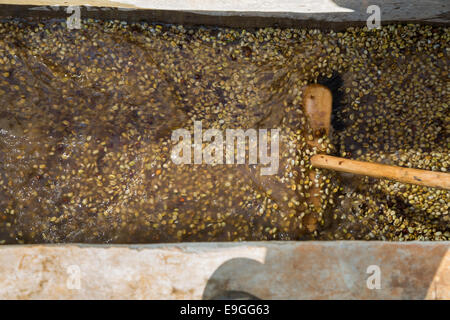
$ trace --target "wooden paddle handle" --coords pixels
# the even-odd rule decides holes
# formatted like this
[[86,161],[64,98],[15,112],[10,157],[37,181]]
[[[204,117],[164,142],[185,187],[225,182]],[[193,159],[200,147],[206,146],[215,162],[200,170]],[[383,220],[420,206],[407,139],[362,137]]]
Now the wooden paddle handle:
[[384,178],[405,183],[420,185],[445,189],[450,190],[450,174],[448,173],[408,168],[354,160],[326,155],[319,154],[313,156],[311,159],[312,166],[318,168],[332,169],[337,171],[369,176],[376,178]]

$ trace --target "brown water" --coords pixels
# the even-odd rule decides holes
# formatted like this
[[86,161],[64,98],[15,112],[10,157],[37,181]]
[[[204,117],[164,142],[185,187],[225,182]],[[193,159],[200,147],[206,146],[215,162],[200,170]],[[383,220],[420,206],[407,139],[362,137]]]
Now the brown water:
[[[387,61],[380,60],[385,49],[380,47],[358,71],[352,63],[366,54],[360,42],[350,43],[351,37],[318,31],[268,29],[249,31],[206,28],[187,29],[175,26],[133,25],[84,21],[82,30],[69,30],[59,21],[14,21],[0,24],[0,240],[6,243],[78,242],[99,243],[136,243],[192,241],[275,240],[350,238],[364,239],[372,230],[372,207],[383,211],[406,209],[391,200],[386,190],[380,190],[372,204],[368,197],[375,189],[366,190],[361,179],[345,180],[329,172],[320,172],[317,182],[308,179],[309,156],[315,152],[306,144],[310,132],[301,109],[301,92],[305,85],[340,74],[345,86],[357,91],[352,81],[364,84],[364,76],[360,78],[352,74],[369,74],[386,67]],[[237,165],[175,165],[169,156],[174,145],[170,138],[174,129],[181,128],[192,129],[194,119],[202,122],[204,129],[261,128],[280,128],[280,169],[275,176],[260,176],[259,166]],[[342,221],[339,217],[357,202],[358,210],[367,211],[366,224]],[[308,205],[308,190],[315,182],[323,188],[322,208],[317,212]],[[384,146],[368,146],[363,153],[357,154],[353,145],[363,146],[356,139],[340,146],[340,153],[348,145],[348,155],[363,155],[372,150],[384,150]],[[443,235],[448,229],[448,221],[441,217],[421,221]],[[448,193],[434,194],[436,202],[448,200]],[[440,68],[433,62],[427,66],[431,76]],[[402,53],[407,58],[420,56],[419,52],[413,50]],[[333,139],[336,145],[345,134],[340,128]],[[369,87],[363,97],[370,96],[375,88]],[[374,112],[382,113],[388,110],[377,107]],[[345,107],[337,118],[347,115]],[[357,30],[349,32],[351,36],[360,35]],[[336,150],[325,141],[331,153]],[[395,144],[383,143],[395,150]],[[404,136],[396,131],[391,136]],[[381,79],[376,80],[388,90]]]

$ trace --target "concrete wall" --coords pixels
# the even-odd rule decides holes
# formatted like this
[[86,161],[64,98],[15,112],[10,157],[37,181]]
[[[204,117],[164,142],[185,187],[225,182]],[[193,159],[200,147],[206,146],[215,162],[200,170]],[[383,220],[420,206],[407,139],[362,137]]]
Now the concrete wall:
[[[262,299],[450,299],[450,242],[397,243],[383,242],[336,241],[332,242],[297,242],[193,243],[165,245],[115,246],[58,245],[14,246],[0,246],[0,299],[202,299],[210,299],[229,291],[244,291]],[[366,270],[372,265],[380,267],[380,290],[367,288],[367,279],[374,274]],[[77,274],[80,281],[77,289]]]
[[[63,2],[56,0],[0,0],[0,4],[9,5],[1,7],[0,16],[37,15],[41,16],[50,15],[67,16],[62,7],[59,13],[55,5],[83,5],[82,17],[98,17],[110,19],[121,19],[131,21],[143,20],[173,23],[213,25],[239,27],[284,26],[288,27],[301,26],[339,29],[352,25],[365,25],[367,19],[371,14],[366,12],[369,5],[378,5],[381,10],[381,23],[386,24],[394,22],[423,22],[433,24],[448,24],[450,20],[450,1],[446,0],[372,0],[368,1],[340,0],[202,0],[121,0],[117,1],[103,0],[72,0]],[[93,7],[107,7],[100,10]]]

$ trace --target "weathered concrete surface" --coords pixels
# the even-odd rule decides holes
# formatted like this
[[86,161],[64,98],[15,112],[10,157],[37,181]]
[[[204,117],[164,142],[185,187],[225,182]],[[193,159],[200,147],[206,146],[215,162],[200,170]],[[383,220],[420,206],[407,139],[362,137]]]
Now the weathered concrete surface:
[[[165,245],[119,246],[40,245],[30,246],[0,246],[0,298],[7,299],[209,299],[227,290],[245,291],[263,299],[450,299],[450,242],[395,243],[391,242],[339,242],[260,242],[231,244],[227,243],[198,243]],[[366,271],[371,264],[379,266],[381,273],[381,289],[368,290],[367,279],[372,275]],[[76,273],[79,269],[80,288],[77,290]]]
[[[0,0],[0,4],[36,6],[42,6],[41,10],[54,10],[44,7],[57,5],[66,6],[71,5],[128,9],[133,8],[142,10],[136,11],[131,15],[119,12],[114,14],[102,12],[101,16],[128,19],[135,17],[164,22],[175,23],[213,24],[245,27],[271,25],[290,26],[303,25],[307,21],[309,26],[326,22],[338,24],[348,22],[364,24],[372,12],[368,13],[367,8],[371,5],[379,6],[381,13],[381,23],[405,21],[411,22],[450,23],[450,0],[377,0],[365,1],[343,0],[212,0],[205,1],[191,0],[72,0],[65,1],[53,0]],[[100,16],[96,14],[84,12],[83,16]],[[9,11],[18,14],[17,9]],[[25,8],[19,10],[29,10]]]

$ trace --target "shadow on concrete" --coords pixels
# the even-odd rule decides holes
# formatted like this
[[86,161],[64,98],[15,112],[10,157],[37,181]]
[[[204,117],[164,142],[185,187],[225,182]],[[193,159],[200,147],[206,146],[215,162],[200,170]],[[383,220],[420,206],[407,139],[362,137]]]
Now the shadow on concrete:
[[[346,242],[300,242],[287,244],[271,243],[265,245],[267,251],[264,263],[244,257],[230,259],[217,268],[208,281],[203,293],[203,299],[281,299],[448,299],[450,291],[446,279],[445,270],[449,268],[450,254],[448,242],[434,243],[427,242],[421,243],[367,242],[352,241]],[[374,275],[372,271],[368,273],[367,268],[372,265],[379,266],[381,289],[369,289],[367,284],[368,278]],[[251,246],[250,242],[245,246]]]

